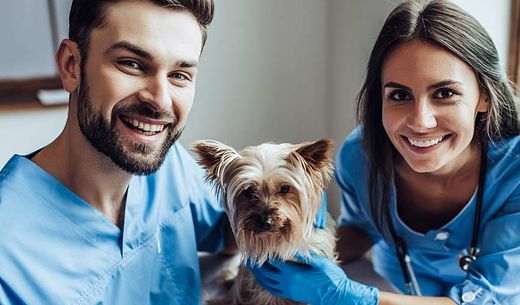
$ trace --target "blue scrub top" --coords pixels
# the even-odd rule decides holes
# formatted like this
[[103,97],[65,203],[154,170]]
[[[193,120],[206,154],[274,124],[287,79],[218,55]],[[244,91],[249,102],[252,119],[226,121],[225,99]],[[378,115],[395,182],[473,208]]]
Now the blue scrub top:
[[[476,202],[476,194],[472,197],[463,209],[450,221],[439,229],[431,230],[424,234],[410,229],[398,216],[394,185],[390,204],[391,218],[397,233],[407,244],[413,267],[423,294],[431,296],[448,296],[459,304],[493,304],[516,305],[520,304],[520,135],[497,143],[490,143],[488,150],[488,164],[479,233],[479,245],[480,253],[477,260],[472,264],[468,273],[463,272],[458,265],[458,258],[462,251],[470,246],[472,236]],[[372,257],[375,271],[401,291],[406,292],[402,273],[394,248],[385,241],[377,230],[370,214],[368,185],[369,163],[361,139],[361,131],[359,126],[346,140],[339,152],[336,165],[336,177],[341,189],[341,213],[337,224],[351,226],[365,232],[374,242]]]
[[223,211],[211,187],[203,182],[203,172],[189,155],[180,145],[176,144],[172,148],[163,166],[155,174],[132,178],[128,189],[123,230],[119,229],[98,210],[83,200],[27,158],[17,155],[10,160],[0,173],[0,304],[6,305],[15,304],[69,304],[199,304],[201,292],[197,251],[216,251],[222,244],[221,224]]

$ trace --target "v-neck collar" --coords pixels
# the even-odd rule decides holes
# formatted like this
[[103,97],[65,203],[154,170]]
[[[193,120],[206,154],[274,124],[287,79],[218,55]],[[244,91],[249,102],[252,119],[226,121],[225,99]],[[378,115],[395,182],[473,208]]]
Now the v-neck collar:
[[440,227],[436,229],[431,229],[424,233],[415,230],[408,226],[400,216],[398,211],[397,204],[397,199],[395,183],[392,183],[391,194],[390,199],[391,197],[390,203],[391,219],[394,219],[394,225],[401,234],[405,233],[408,235],[419,237],[423,237],[436,234],[440,231],[444,231],[454,226],[455,226],[465,218],[464,215],[468,213],[469,210],[471,210],[472,204],[476,199],[476,197],[478,186],[471,197],[461,210],[451,219],[446,223]]
[[67,221],[71,229],[76,231],[94,245],[98,245],[101,242],[116,242],[121,255],[131,246],[127,240],[132,238],[128,235],[135,213],[130,212],[136,209],[132,206],[141,202],[139,190],[134,191],[134,188],[140,189],[142,185],[137,177],[133,177],[130,182],[128,187],[124,212],[125,216],[122,230],[115,224],[110,221],[103,213],[73,192],[54,177],[30,160],[23,156],[15,155],[11,159],[6,165],[6,169],[12,168],[10,182],[15,184],[24,191],[37,195],[37,199],[61,215],[63,219]]

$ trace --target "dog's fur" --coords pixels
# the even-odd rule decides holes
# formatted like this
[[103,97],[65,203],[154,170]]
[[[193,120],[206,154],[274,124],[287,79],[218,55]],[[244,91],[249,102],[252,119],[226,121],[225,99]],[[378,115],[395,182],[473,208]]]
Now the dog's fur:
[[[207,178],[223,196],[223,203],[239,248],[243,255],[242,259],[249,259],[252,263],[261,264],[271,258],[286,260],[292,260],[297,251],[305,256],[312,252],[336,260],[334,226],[334,222],[327,214],[327,227],[323,229],[314,227],[315,217],[321,206],[324,187],[329,180],[332,172],[331,141],[326,138],[315,142],[298,144],[266,144],[248,147],[239,152],[230,147],[215,141],[199,141],[191,145],[199,164],[207,171]],[[241,305],[276,305],[297,303],[275,297],[259,286],[256,282],[254,276],[242,263],[237,276],[228,296],[221,300],[214,300],[212,304]]]

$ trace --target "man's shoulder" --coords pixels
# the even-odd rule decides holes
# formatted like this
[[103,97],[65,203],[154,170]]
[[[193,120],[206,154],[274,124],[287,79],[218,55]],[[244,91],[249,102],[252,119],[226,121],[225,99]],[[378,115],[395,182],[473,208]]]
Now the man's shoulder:
[[[27,185],[31,181],[20,181],[20,177],[24,175],[24,170],[23,161],[21,156],[16,155],[11,158],[1,170],[0,173],[0,209],[8,203],[14,200],[18,200],[22,196],[27,193]],[[0,217],[3,215],[0,211]]]
[[23,175],[24,168],[23,163],[24,160],[20,160],[21,156],[13,156],[0,172],[0,225],[0,236],[2,236],[2,241],[0,244],[0,255],[2,256],[6,254],[7,249],[11,248],[12,244],[17,242],[21,234],[30,233],[34,228],[27,224],[27,219],[34,217],[36,212],[30,206],[35,202],[31,198],[32,194],[32,190],[29,184],[30,181],[25,182],[20,179]]

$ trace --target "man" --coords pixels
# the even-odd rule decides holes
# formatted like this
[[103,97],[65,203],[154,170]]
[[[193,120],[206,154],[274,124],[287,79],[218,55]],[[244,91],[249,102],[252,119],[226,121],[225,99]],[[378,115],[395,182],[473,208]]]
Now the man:
[[56,62],[63,86],[70,94],[70,106],[65,129],[54,142],[29,156],[14,156],[0,173],[0,304],[199,304],[200,286],[197,250],[217,250],[222,244],[221,226],[223,213],[210,187],[203,183],[203,174],[186,151],[174,142],[181,133],[193,101],[199,59],[206,37],[206,26],[212,21],[213,0],[73,0],[70,16],[70,39],[63,40],[56,54]]

